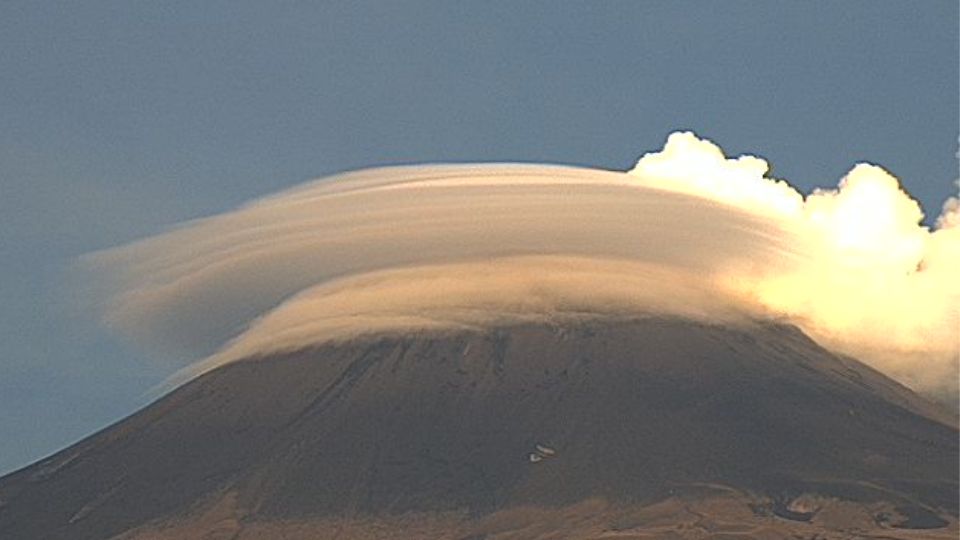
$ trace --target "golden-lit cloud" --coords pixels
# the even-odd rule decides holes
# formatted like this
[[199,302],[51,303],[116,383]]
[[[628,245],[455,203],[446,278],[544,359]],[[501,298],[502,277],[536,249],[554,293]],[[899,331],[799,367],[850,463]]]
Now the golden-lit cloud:
[[766,215],[782,227],[793,231],[804,246],[804,257],[794,261],[785,272],[756,281],[744,281],[740,275],[730,274],[729,280],[772,313],[786,316],[823,344],[865,360],[910,386],[955,392],[960,351],[960,222],[957,198],[948,199],[933,231],[920,224],[924,216],[918,203],[902,190],[897,179],[879,166],[859,163],[842,179],[836,189],[819,189],[805,197],[782,180],[764,177],[769,168],[766,162],[753,156],[727,160],[717,146],[690,133],[671,134],[664,151],[642,157],[633,172],[643,183],[686,193],[696,193],[758,215]]
[[107,324],[151,346],[179,347],[182,354],[208,357],[202,367],[364,333],[481,326],[527,320],[666,314],[737,325],[771,317],[792,322],[829,348],[855,355],[913,387],[934,391],[955,391],[960,317],[960,213],[956,200],[948,201],[934,231],[921,226],[922,212],[891,175],[878,166],[859,164],[834,188],[804,196],[782,180],[767,178],[768,163],[751,155],[729,160],[717,146],[690,133],[674,133],[662,151],[645,155],[630,172],[554,166],[491,164],[396,167],[355,172],[310,182],[219,216],[191,222],[159,236],[90,256],[87,261],[102,294]]

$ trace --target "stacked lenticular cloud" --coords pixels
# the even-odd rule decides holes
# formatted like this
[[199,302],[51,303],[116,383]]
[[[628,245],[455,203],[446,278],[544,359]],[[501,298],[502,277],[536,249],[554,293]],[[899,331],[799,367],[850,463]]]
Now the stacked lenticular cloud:
[[188,354],[207,357],[196,371],[227,362],[369,333],[484,326],[525,320],[672,315],[727,324],[744,324],[771,317],[796,323],[825,346],[857,356],[912,387],[933,392],[955,392],[960,326],[960,213],[956,199],[949,200],[933,232],[920,225],[921,209],[883,168],[858,164],[834,190],[817,191],[805,198],[785,182],[765,177],[769,166],[756,157],[725,158],[719,147],[690,133],[674,133],[661,152],[645,155],[629,173],[556,166],[496,164],[411,166],[367,170],[316,180],[215,217],[191,222],[168,233],[90,256],[87,262],[99,281],[107,324],[150,346],[180,346]]

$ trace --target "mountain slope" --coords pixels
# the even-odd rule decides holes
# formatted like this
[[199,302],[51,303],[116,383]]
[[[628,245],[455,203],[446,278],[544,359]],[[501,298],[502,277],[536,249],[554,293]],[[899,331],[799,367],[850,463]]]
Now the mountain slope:
[[[598,321],[559,325],[531,324],[490,330],[371,337],[228,365],[197,378],[129,418],[41,462],[0,479],[0,538],[106,538],[129,531],[148,536],[197,515],[222,516],[202,527],[236,538],[260,526],[289,527],[340,521],[386,523],[414,515],[435,535],[515,512],[557,512],[570,518],[591,502],[636,510],[679,499],[712,500],[727,490],[762,519],[807,522],[830,501],[853,501],[882,529],[885,518],[909,527],[956,525],[958,444],[956,424],[920,397],[860,363],[825,351],[792,327],[769,324],[735,329],[680,320],[652,318],[626,321]],[[183,530],[169,529],[169,537],[185,536]],[[562,518],[558,530],[573,530]],[[421,520],[438,519],[432,529]]]

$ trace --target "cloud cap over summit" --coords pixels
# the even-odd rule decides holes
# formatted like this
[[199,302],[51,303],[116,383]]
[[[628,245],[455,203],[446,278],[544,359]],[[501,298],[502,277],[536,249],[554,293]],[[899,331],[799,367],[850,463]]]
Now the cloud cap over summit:
[[754,156],[727,158],[718,146],[687,131],[670,135],[662,151],[647,154],[628,172],[542,165],[481,164],[412,166],[366,170],[317,180],[246,205],[229,213],[188,223],[165,234],[88,256],[109,325],[149,345],[186,347],[189,354],[209,357],[205,366],[372,331],[483,325],[510,318],[539,319],[579,315],[666,313],[708,320],[766,317],[790,320],[826,346],[857,356],[916,389],[955,393],[960,294],[960,231],[956,199],[948,200],[934,230],[921,226],[921,209],[891,174],[876,165],[858,164],[833,188],[802,195],[783,180],[768,177],[769,164]]

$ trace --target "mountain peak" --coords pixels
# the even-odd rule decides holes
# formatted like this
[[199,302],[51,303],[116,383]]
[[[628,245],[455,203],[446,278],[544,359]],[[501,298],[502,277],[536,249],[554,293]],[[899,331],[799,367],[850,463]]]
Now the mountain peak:
[[365,337],[227,365],[200,376],[127,419],[43,461],[0,480],[0,536],[16,538],[197,537],[223,529],[238,538],[268,537],[274,534],[353,527],[350,538],[391,530],[404,537],[521,532],[541,518],[567,532],[575,525],[660,534],[658,515],[673,515],[671,532],[695,511],[724,516],[739,527],[826,532],[854,526],[882,529],[895,537],[899,527],[935,527],[956,532],[957,424],[921,397],[857,361],[828,353],[792,326],[770,324],[729,327],[666,317],[556,325],[529,323],[484,330],[451,330]]

